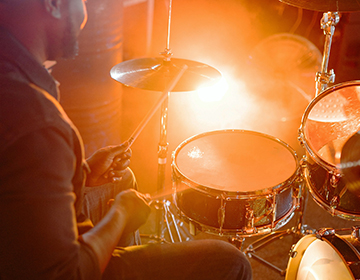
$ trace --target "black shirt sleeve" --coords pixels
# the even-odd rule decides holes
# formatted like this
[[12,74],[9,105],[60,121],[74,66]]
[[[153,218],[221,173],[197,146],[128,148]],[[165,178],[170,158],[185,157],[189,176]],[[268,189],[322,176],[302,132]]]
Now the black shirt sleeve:
[[9,279],[100,279],[101,275],[97,259],[93,251],[86,245],[78,241],[78,237],[74,204],[76,198],[73,190],[72,179],[74,171],[75,157],[68,139],[58,127],[50,126],[32,132],[21,137],[1,153],[0,182],[0,278]]

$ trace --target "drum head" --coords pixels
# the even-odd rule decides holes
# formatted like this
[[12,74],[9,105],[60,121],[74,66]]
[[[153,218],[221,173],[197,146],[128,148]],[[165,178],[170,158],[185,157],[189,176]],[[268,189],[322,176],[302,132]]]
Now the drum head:
[[293,250],[297,252],[295,257],[290,259],[287,269],[286,280],[297,279],[301,280],[332,279],[353,280],[354,278],[344,259],[338,251],[329,241],[317,239],[314,235],[308,235],[300,239]]
[[315,98],[308,106],[303,117],[301,129],[303,141],[306,148],[315,161],[328,163],[332,170],[340,163],[341,151],[344,144],[352,135],[360,129],[360,81],[355,81],[338,85],[328,89]]
[[228,192],[245,192],[254,193],[276,187],[281,183],[286,181],[296,173],[298,164],[295,152],[283,142],[277,139],[267,135],[255,132],[239,130],[226,130],[224,131],[215,131],[197,135],[183,142],[175,151],[175,164],[182,175],[201,187],[202,186]]

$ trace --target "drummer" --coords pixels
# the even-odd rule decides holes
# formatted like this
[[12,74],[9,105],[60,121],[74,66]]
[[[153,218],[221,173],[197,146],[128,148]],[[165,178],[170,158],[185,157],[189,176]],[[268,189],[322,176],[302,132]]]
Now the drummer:
[[[252,272],[249,262],[239,250],[227,242],[212,240],[192,241],[174,244],[154,244],[115,248],[119,242],[123,245],[135,245],[134,233],[147,219],[150,212],[148,197],[136,191],[135,178],[128,167],[131,153],[126,144],[101,149],[86,161],[83,156],[83,146],[78,132],[66,115],[58,101],[59,94],[56,82],[42,65],[46,60],[55,60],[61,57],[73,57],[77,50],[77,37],[86,22],[85,0],[0,0],[0,191],[0,238],[1,242],[0,259],[0,279],[200,279],[252,279]],[[113,199],[112,205],[107,205],[108,199]],[[89,215],[92,221],[85,216],[84,212]]]

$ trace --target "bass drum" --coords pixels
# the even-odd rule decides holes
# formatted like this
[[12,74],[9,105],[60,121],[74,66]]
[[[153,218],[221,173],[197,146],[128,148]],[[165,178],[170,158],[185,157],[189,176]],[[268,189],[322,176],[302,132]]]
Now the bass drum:
[[353,81],[334,86],[326,90],[312,100],[304,113],[299,131],[299,136],[301,144],[305,147],[307,153],[306,166],[304,169],[304,176],[312,196],[318,204],[333,215],[350,220],[360,220],[360,202],[358,197],[347,190],[346,183],[341,172],[339,167],[341,155],[342,147],[350,137],[360,129],[360,81]]
[[334,234],[317,238],[315,234],[310,234],[301,238],[291,251],[291,256],[288,263],[285,280],[349,280],[360,279],[360,261],[359,248],[360,244],[357,238],[353,237],[352,235],[342,236]]
[[291,218],[297,205],[297,196],[299,185],[299,166],[295,152],[285,143],[271,136],[251,131],[237,130],[222,130],[209,132],[197,135],[181,143],[173,154],[172,170],[173,184],[175,189],[174,198],[175,204],[180,211],[181,216],[196,228],[210,233],[231,234],[249,236],[271,232],[287,223]]

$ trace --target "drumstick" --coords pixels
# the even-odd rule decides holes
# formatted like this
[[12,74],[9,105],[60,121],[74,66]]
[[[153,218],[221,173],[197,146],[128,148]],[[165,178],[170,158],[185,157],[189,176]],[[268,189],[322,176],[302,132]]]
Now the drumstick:
[[[157,199],[167,196],[174,193],[175,190],[171,188],[172,189],[163,190],[152,195],[146,194],[144,194],[147,201],[147,202],[151,204],[151,203],[156,202]],[[180,187],[176,187],[176,192],[181,192],[190,188],[191,187],[185,186],[187,185],[183,185]],[[110,206],[114,203],[114,199],[109,199],[108,203]]]
[[131,148],[130,147],[139,135],[149,121],[161,105],[163,102],[168,96],[169,92],[171,92],[181,77],[188,67],[187,65],[184,65],[177,75],[176,75],[168,86],[163,92],[163,93],[156,104],[155,105],[148,113],[130,137],[127,142],[129,143],[127,148]]
[[[171,81],[168,86],[163,92],[163,93],[156,104],[155,105],[148,113],[132,134],[128,140],[127,139],[128,144],[127,151],[139,135],[149,121],[163,102],[168,96],[169,92],[171,92],[181,77],[188,67],[187,65],[184,65],[179,72]],[[112,169],[113,168],[109,168],[109,169],[103,176],[108,179],[108,174]]]
[[[151,201],[153,201],[159,199],[159,198],[167,196],[173,193],[174,193],[175,190],[172,188],[171,188],[166,190],[166,189],[159,192],[154,193],[156,194],[151,195]],[[189,187],[185,185],[181,185],[180,187],[176,187],[176,192],[181,192],[190,188],[191,187]]]

